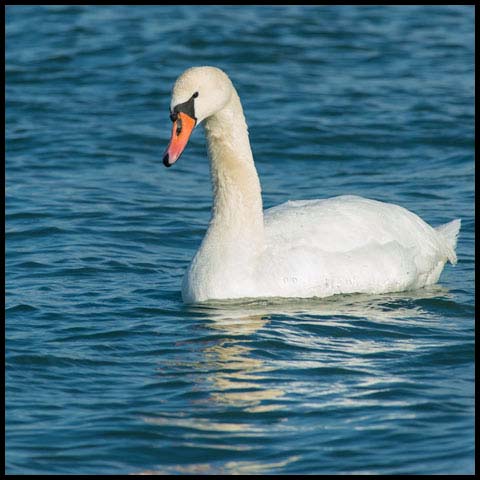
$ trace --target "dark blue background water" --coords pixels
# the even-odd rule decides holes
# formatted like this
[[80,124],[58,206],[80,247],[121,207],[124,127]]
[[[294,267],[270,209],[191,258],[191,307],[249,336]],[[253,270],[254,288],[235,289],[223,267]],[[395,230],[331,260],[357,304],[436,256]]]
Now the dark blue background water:
[[[473,473],[474,467],[474,16],[473,7],[167,7],[8,7],[6,24],[6,231],[7,373],[6,473]],[[207,64],[226,69],[243,100],[253,149],[262,184],[265,208],[292,199],[324,198],[341,194],[356,194],[404,205],[433,225],[462,218],[457,267],[446,266],[438,287],[392,295],[335,297],[327,300],[240,303],[184,307],[179,291],[183,272],[204,234],[210,216],[211,190],[203,134],[199,128],[178,164],[167,171],[160,162],[171,128],[168,112],[171,84],[186,67]]]

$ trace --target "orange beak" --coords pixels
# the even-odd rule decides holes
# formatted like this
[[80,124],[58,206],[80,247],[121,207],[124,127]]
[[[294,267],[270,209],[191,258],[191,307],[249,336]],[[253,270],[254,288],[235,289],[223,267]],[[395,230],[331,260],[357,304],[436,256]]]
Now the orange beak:
[[173,124],[172,132],[170,142],[163,156],[163,162],[166,167],[172,166],[179,158],[186,146],[193,130],[196,124],[196,120],[183,112],[179,112]]

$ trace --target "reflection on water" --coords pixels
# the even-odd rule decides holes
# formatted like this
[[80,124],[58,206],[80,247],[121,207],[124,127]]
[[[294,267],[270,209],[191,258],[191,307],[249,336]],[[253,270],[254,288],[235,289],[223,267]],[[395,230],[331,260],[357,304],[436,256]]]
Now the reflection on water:
[[[205,360],[213,373],[208,378],[212,383],[211,400],[220,405],[228,405],[241,408],[249,412],[271,411],[281,408],[281,404],[271,403],[261,405],[262,402],[271,401],[282,396],[283,390],[276,388],[265,388],[262,381],[269,377],[263,373],[273,370],[273,366],[267,366],[264,361],[252,354],[252,348],[248,346],[248,341],[243,337],[252,335],[265,326],[269,319],[263,314],[249,314],[241,309],[228,311],[217,306],[209,313],[208,317],[211,322],[207,327],[223,333],[228,337],[215,344],[204,349]],[[235,342],[240,335],[243,339],[241,345]]]
[[[201,447],[236,452],[249,451],[254,447],[246,439],[273,437],[275,431],[281,436],[293,432],[288,413],[293,401],[297,410],[317,411],[377,407],[397,407],[396,412],[388,412],[375,427],[380,432],[391,418],[414,419],[416,414],[405,410],[409,403],[402,398],[388,397],[391,390],[406,388],[414,382],[405,375],[394,375],[391,371],[379,369],[378,360],[382,355],[403,357],[421,346],[413,334],[405,333],[404,328],[429,328],[437,319],[424,308],[425,301],[452,298],[447,289],[437,285],[427,289],[384,295],[350,295],[314,300],[282,299],[216,302],[186,307],[189,313],[199,319],[200,335],[189,342],[196,355],[195,360],[178,363],[191,381],[193,391],[206,393],[204,397],[192,400],[198,410],[196,415],[166,415],[144,418],[145,423],[184,432],[178,437],[179,448]],[[148,471],[141,474],[189,473],[230,474],[270,471],[278,465],[245,461],[218,464],[194,463],[188,466],[173,466],[157,471]],[[273,412],[276,416],[275,423],[256,422],[255,413]],[[229,413],[224,418],[205,413],[202,408]],[[271,352],[283,348],[287,354],[282,358],[272,358]],[[285,381],[284,372],[295,371],[295,381]],[[363,429],[363,425],[351,425],[352,430]],[[284,464],[295,461],[298,457],[291,456]],[[239,412],[243,413],[239,421],[235,415]],[[234,445],[231,438],[238,438]]]
[[[191,308],[192,311],[203,313],[209,321],[207,328],[224,333],[225,337],[213,345],[205,347],[203,353],[210,372],[208,379],[212,384],[210,400],[219,405],[228,405],[241,408],[249,412],[272,411],[284,408],[283,397],[287,394],[284,383],[271,382],[276,370],[294,369],[300,372],[314,369],[347,370],[352,373],[369,374],[370,361],[369,356],[392,350],[407,352],[415,350],[418,346],[412,338],[398,335],[387,342],[378,340],[372,331],[372,337],[349,339],[352,328],[359,328],[354,323],[366,320],[380,324],[382,328],[399,323],[428,324],[430,315],[417,302],[421,300],[451,296],[446,288],[436,285],[427,289],[384,295],[348,295],[333,297],[329,299],[287,299],[255,300],[243,303],[237,301],[227,302],[214,302]],[[320,346],[323,354],[318,355],[318,347],[315,356],[265,362],[249,345],[255,333],[262,329],[268,330],[271,317],[283,320],[278,328],[287,344],[310,349]],[[335,335],[318,336],[294,334],[288,326],[298,321],[304,326],[309,324],[336,328]],[[399,378],[369,376],[362,386],[378,384],[383,385],[396,382]],[[337,394],[343,387],[334,383],[327,383],[324,388],[320,387],[316,392],[325,395]],[[294,388],[297,394],[301,385],[296,384]],[[276,388],[265,388],[273,384]],[[344,328],[345,334],[339,334]]]
[[270,472],[274,469],[278,469],[298,460],[299,456],[288,456],[285,460],[278,462],[233,461],[220,465],[213,465],[208,463],[185,465],[187,466],[178,466],[168,467],[161,470],[147,470],[135,474],[139,475],[153,475],[178,474],[199,474],[222,475],[253,475],[266,474]]
[[[239,408],[248,412],[270,411],[282,408],[281,400],[289,386],[274,380],[276,370],[294,369],[299,372],[322,370],[325,374],[346,371],[350,373],[370,375],[371,358],[384,353],[398,352],[402,354],[415,350],[418,346],[415,337],[398,331],[397,326],[428,327],[439,318],[422,308],[421,301],[432,299],[449,299],[451,295],[446,288],[436,285],[431,287],[410,292],[404,292],[385,295],[345,295],[332,297],[328,299],[279,299],[221,302],[213,302],[187,307],[190,313],[199,316],[202,328],[215,335],[192,340],[191,344],[201,356],[201,361],[182,362],[181,367],[210,393],[206,403]],[[282,341],[284,350],[305,350],[305,354],[293,355],[287,359],[265,359],[268,354],[269,343]],[[376,371],[376,377],[363,378],[365,385],[394,382],[399,379],[389,377],[379,378]],[[316,393],[339,393],[338,385],[328,382],[322,392],[322,385]],[[297,393],[301,385],[295,383]]]
[[312,315],[316,319],[324,317],[349,317],[366,319],[377,322],[394,322],[411,318],[418,320],[418,313],[424,313],[415,301],[436,298],[453,298],[446,287],[439,285],[433,285],[428,287],[408,292],[402,292],[378,295],[359,294],[337,295],[326,298],[298,299],[292,298],[250,299],[215,302],[209,302],[189,307],[190,312],[204,314],[212,323],[211,327],[225,330],[231,335],[236,335],[252,333],[265,325],[266,317],[273,315],[282,315],[290,317],[296,315]]
[[227,339],[214,346],[206,348],[204,353],[208,364],[213,373],[208,378],[212,383],[212,389],[211,400],[218,404],[225,404],[235,407],[239,407],[249,412],[274,410],[282,407],[271,403],[260,407],[261,402],[281,397],[283,393],[281,389],[266,389],[261,382],[268,377],[261,374],[273,369],[272,367],[267,367],[262,360],[251,356],[252,349],[248,347],[232,344]]

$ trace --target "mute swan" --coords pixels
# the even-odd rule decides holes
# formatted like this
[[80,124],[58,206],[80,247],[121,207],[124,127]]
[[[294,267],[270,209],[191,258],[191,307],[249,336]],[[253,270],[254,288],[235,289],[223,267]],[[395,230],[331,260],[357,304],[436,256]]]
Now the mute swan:
[[195,126],[203,122],[207,139],[213,187],[213,203],[211,221],[201,245],[185,273],[182,288],[182,298],[187,304],[211,300],[263,297],[325,297],[341,293],[378,293],[395,292],[422,287],[437,282],[446,261],[456,264],[455,246],[461,222],[457,219],[436,228],[431,227],[415,214],[399,206],[351,195],[309,201],[291,201],[263,211],[260,185],[249,142],[247,126],[239,97],[228,76],[218,68],[205,66],[189,68],[175,82],[172,93],[170,117],[173,123],[171,138],[162,161],[168,168],[176,162],[184,149]]

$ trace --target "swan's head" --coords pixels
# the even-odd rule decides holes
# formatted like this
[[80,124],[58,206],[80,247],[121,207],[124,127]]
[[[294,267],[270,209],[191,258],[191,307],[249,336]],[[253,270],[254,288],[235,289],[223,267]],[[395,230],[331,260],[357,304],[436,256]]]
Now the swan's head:
[[164,154],[163,161],[165,166],[170,167],[178,159],[185,148],[193,129],[204,120],[222,109],[229,102],[233,89],[231,81],[223,71],[214,67],[206,66],[202,67],[192,67],[185,71],[176,81],[173,88],[170,110],[170,117],[173,123],[171,138],[170,142]]

